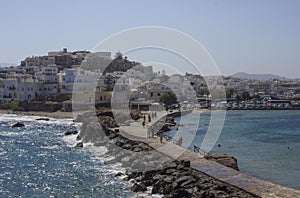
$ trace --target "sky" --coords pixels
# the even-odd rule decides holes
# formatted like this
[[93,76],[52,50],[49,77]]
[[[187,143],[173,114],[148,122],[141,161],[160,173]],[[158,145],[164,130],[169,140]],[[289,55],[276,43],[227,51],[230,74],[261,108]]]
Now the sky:
[[[91,50],[104,39],[123,30],[143,26],[161,26],[175,29],[185,33],[195,39],[204,46],[213,58],[222,74],[227,75],[238,72],[257,73],[270,73],[288,77],[300,77],[300,0],[209,0],[205,1],[197,0],[184,1],[180,0],[129,0],[125,1],[119,0],[106,1],[92,0],[81,1],[73,0],[53,0],[49,1],[33,0],[2,0],[0,8],[0,63],[12,63],[17,64],[28,56],[35,55],[45,55],[49,51],[60,50],[65,47],[71,50]],[[130,59],[140,59],[135,54]]]

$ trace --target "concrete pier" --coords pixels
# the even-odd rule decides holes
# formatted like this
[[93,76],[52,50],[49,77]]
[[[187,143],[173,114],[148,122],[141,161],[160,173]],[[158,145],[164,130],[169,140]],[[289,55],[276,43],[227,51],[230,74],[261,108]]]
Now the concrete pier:
[[166,116],[171,115],[166,112],[159,112],[154,120],[153,118],[151,123],[147,123],[144,129],[142,125],[142,120],[133,122],[126,126],[120,126],[120,134],[130,139],[140,141],[145,143],[152,147],[158,151],[163,153],[175,159],[182,160],[187,160],[191,161],[191,166],[192,168],[229,184],[243,189],[260,197],[273,198],[292,197],[290,198],[300,197],[300,191],[282,186],[260,179],[240,172],[222,165],[213,161],[207,160],[199,154],[181,147],[165,140],[161,143],[159,137],[150,138],[146,137],[148,136],[147,130],[153,125],[164,121]]

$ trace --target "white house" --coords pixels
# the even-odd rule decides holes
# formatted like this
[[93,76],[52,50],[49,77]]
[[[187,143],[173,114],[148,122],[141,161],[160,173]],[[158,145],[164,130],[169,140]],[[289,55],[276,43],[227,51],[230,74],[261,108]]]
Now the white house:
[[0,79],[0,103],[4,103],[18,99],[17,98],[17,79]]

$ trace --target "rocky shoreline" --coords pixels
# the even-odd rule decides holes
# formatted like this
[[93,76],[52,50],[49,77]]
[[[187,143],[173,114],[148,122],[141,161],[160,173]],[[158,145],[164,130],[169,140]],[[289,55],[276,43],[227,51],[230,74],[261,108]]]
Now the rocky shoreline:
[[106,162],[106,164],[113,164],[117,162],[121,163],[126,171],[125,176],[123,173],[119,173],[115,176],[122,176],[124,180],[129,181],[133,183],[131,190],[134,192],[144,192],[148,190],[153,194],[160,194],[165,196],[163,197],[206,197],[210,198],[219,197],[259,197],[239,188],[218,180],[204,173],[195,170],[190,167],[190,161],[181,161],[175,160],[157,151],[145,143],[137,141],[133,141],[121,135],[117,132],[110,129],[109,124],[116,124],[111,116],[107,116],[93,117],[83,116],[80,121],[83,122],[82,127],[77,139],[81,139],[81,143],[92,142],[96,146],[105,146],[108,150],[104,157],[114,158]]
[[73,113],[71,112],[66,112],[58,111],[54,112],[38,111],[16,111],[0,109],[0,114],[13,114],[25,116],[38,116],[50,118],[62,119],[66,119],[69,118],[69,119],[73,118]]

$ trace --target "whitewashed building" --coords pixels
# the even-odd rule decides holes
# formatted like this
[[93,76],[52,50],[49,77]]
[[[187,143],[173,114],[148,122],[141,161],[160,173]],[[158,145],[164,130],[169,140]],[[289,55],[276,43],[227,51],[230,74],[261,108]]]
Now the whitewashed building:
[[0,79],[0,103],[4,103],[18,99],[17,98],[17,79]]

